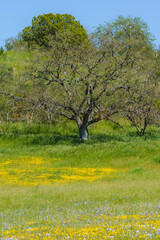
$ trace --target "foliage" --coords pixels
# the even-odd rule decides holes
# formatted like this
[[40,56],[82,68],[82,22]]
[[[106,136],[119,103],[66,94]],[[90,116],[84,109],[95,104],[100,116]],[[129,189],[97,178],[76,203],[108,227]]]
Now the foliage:
[[19,33],[17,37],[11,37],[5,40],[5,46],[7,50],[8,51],[9,51],[22,48],[22,49],[24,48],[24,44],[22,38],[22,33]]
[[[136,81],[136,86],[141,87],[141,82],[148,78],[148,74],[154,71],[155,62],[154,53],[151,42],[153,41],[146,29],[146,25],[139,19],[124,18],[120,17],[114,22],[103,27],[98,28],[89,40],[82,43],[81,45],[77,44],[72,45],[70,33],[68,32],[58,34],[48,42],[49,49],[38,49],[37,59],[35,61],[35,65],[32,64],[31,73],[34,85],[34,87],[32,95],[36,96],[37,103],[35,106],[44,107],[45,111],[51,114],[56,113],[69,119],[76,122],[79,129],[80,138],[84,139],[88,139],[88,129],[92,124],[105,118],[113,121],[112,116],[121,111],[122,107],[120,102],[117,96],[120,89],[126,90],[131,88],[132,94],[137,91],[134,87]],[[153,62],[150,68],[147,68],[149,61]],[[127,106],[125,105],[123,111],[127,112]],[[146,87],[150,87],[149,81]],[[128,96],[124,92],[123,97]]]
[[0,55],[3,55],[4,54],[4,50],[3,47],[0,47]]
[[144,135],[147,127],[158,120],[159,116],[159,110],[156,106],[156,102],[159,98],[159,90],[158,92],[155,86],[149,86],[149,84],[145,83],[144,85],[144,83],[140,85],[142,86],[135,86],[128,90],[125,97],[126,97],[126,101],[124,114],[131,122],[136,128],[138,133],[140,136]]
[[[111,44],[114,38],[114,42],[118,41],[119,45],[123,46],[120,51],[116,57],[122,57],[124,54],[126,60],[130,61],[130,65],[126,66],[123,70],[124,73],[118,81],[121,82],[121,86],[116,93],[116,98],[120,103],[118,107],[118,112],[127,117],[136,128],[139,134],[142,135],[145,133],[146,127],[157,120],[159,114],[158,109],[156,106],[156,102],[159,101],[159,94],[157,86],[159,85],[159,77],[157,73],[157,55],[153,47],[153,40],[152,36],[149,31],[147,25],[139,18],[125,18],[121,16],[117,20],[112,23],[101,26],[96,30],[95,35],[94,44],[101,48],[107,47],[101,43],[105,40],[107,44],[108,40]],[[115,53],[111,50],[113,55]]]
[[1,64],[0,67],[0,82],[2,83],[3,81],[3,83],[7,80],[5,79],[11,78],[13,70],[11,67],[7,67],[5,64]]
[[9,83],[13,81],[13,69],[10,67],[8,67],[4,64],[0,64],[0,120],[2,120],[7,119],[7,115],[10,111],[12,107],[12,102],[11,104],[7,97],[6,99],[6,92],[9,88],[9,93],[11,90],[9,84]]
[[134,51],[138,49],[141,50],[143,47],[148,48],[152,48],[153,46],[153,42],[154,38],[151,34],[147,25],[141,18],[135,18],[119,16],[118,18],[110,23],[106,23],[102,25],[99,26],[96,30],[94,34],[96,34],[96,38],[94,39],[94,43],[101,46],[101,41],[105,41],[104,40],[105,37],[106,41],[112,41],[112,39],[114,39],[118,41],[120,45],[124,45],[126,47],[125,49],[129,48]]
[[55,15],[51,13],[47,14],[39,15],[38,17],[34,17],[32,21],[32,26],[29,26],[23,29],[23,32],[22,37],[25,42],[28,42],[29,45],[33,43],[35,43],[39,45],[40,46],[48,46],[48,43],[51,35],[53,38],[57,33],[62,32],[68,31],[70,34],[72,43],[78,42],[79,43],[85,41],[87,38],[87,34],[85,30],[81,24],[80,26],[80,22],[75,20],[75,19],[72,15],[68,14],[57,14]]

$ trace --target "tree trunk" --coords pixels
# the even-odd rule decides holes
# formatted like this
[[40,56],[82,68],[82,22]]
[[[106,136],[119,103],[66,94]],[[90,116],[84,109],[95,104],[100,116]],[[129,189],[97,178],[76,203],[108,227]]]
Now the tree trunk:
[[79,129],[79,134],[81,139],[84,140],[88,140],[89,136],[88,133],[88,129],[86,125],[82,125]]

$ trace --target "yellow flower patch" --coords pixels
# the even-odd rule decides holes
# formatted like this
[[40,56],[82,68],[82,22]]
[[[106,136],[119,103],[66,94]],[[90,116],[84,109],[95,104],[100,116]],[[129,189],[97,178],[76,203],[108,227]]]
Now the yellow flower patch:
[[40,157],[25,157],[21,157],[21,158],[17,160],[8,160],[4,162],[0,163],[0,185],[4,184],[17,185],[26,185],[33,186],[41,184],[42,185],[49,185],[57,183],[65,183],[81,181],[85,181],[92,182],[105,176],[109,177],[114,176],[117,171],[116,169],[108,168],[89,168],[77,167],[79,168],[73,167],[58,167],[54,166],[54,162],[61,160],[59,159],[52,159],[46,161]]
[[[74,220],[79,216],[75,216],[75,219],[73,218],[68,219],[60,221],[58,220],[54,222],[50,220],[44,221],[37,223],[26,223],[22,228],[22,226],[14,228],[15,227],[10,227],[10,230],[3,230],[2,235],[3,239],[11,239],[9,238],[18,239],[75,239],[79,240],[86,239],[132,239],[160,239],[160,215],[153,214],[149,217],[141,215],[132,215],[114,216],[110,216],[101,214],[100,216],[92,216],[92,220],[90,216],[86,216],[76,227],[76,221]],[[89,222],[85,225],[83,221]]]

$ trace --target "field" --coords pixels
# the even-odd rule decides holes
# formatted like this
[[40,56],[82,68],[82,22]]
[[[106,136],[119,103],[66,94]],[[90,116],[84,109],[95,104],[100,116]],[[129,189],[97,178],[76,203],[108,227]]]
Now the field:
[[[35,125],[28,127],[24,124],[13,124],[7,127],[5,125],[1,127],[0,147],[0,217],[1,239],[120,239],[160,239],[160,156],[159,152],[160,146],[160,132],[158,127],[151,127],[145,137],[138,137],[130,126],[128,132],[124,132],[113,124],[103,122],[90,129],[90,140],[86,142],[80,141],[78,135],[76,126],[69,124],[58,125],[47,127],[43,125]],[[3,133],[7,128],[8,134]]]

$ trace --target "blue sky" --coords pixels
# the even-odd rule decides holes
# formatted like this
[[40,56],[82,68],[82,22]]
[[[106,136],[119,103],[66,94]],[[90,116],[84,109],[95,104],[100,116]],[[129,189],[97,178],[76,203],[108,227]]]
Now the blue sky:
[[95,27],[106,22],[113,20],[119,16],[119,15],[135,17],[140,17],[146,22],[149,27],[151,32],[156,38],[155,43],[156,45],[160,45],[160,0],[1,0],[0,9],[1,7],[0,22],[0,46],[4,46],[5,40],[10,37],[14,37],[25,27],[31,25],[31,23],[33,16],[37,16],[46,13],[61,14],[66,13],[71,14],[86,28],[90,31]]

